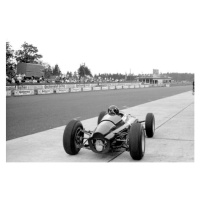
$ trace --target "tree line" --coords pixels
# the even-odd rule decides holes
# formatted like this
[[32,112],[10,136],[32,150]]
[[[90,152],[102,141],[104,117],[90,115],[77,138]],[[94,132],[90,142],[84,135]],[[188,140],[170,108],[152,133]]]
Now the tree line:
[[[45,78],[49,78],[52,76],[58,76],[62,75],[60,68],[57,63],[55,66],[51,66],[51,65],[41,60],[43,57],[42,55],[38,53],[38,48],[32,45],[25,42],[21,45],[21,49],[19,50],[14,51],[12,48],[11,44],[8,42],[6,42],[6,75],[11,78],[15,76],[16,72],[15,74],[17,64],[22,62],[24,63],[28,63],[39,64],[43,66],[44,66],[44,74]],[[88,76],[92,76],[92,74],[89,68],[85,64],[81,64],[77,71],[78,72],[71,73],[73,72],[68,72],[65,74],[69,77],[74,77],[78,78]]]
[[[26,42],[23,43],[20,50],[13,50],[11,44],[8,42],[6,42],[6,75],[11,78],[15,76],[16,74],[16,65],[21,62],[28,63],[40,64],[40,65],[44,66],[44,74],[45,78],[49,78],[52,76],[58,76],[63,75],[58,64],[55,64],[55,66],[51,66],[51,65],[41,60],[43,57],[42,55],[38,53],[38,48]],[[118,73],[113,73],[115,74],[108,73],[96,74],[93,76],[89,68],[83,63],[78,67],[77,71],[72,72],[68,71],[65,73],[66,77],[70,78],[79,79],[87,77],[92,77],[96,79],[100,78],[104,80],[122,80],[133,81],[136,76]],[[194,74],[188,73],[166,73],[162,74],[163,73],[160,74],[172,78],[172,80],[180,82],[181,81],[188,81],[192,82],[194,79]]]
[[166,76],[169,77],[173,78],[171,79],[177,82],[187,81],[192,82],[194,79],[194,74],[192,73],[163,73],[165,74],[161,74]]

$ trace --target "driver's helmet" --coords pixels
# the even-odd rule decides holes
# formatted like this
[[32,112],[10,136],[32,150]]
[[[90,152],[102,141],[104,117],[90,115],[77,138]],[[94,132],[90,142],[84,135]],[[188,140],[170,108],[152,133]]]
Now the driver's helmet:
[[108,114],[111,115],[118,115],[119,113],[119,109],[116,107],[118,106],[112,105],[108,108]]

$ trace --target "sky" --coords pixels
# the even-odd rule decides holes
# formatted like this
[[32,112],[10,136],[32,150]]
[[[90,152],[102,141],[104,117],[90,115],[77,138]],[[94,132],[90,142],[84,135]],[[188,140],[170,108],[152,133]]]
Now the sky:
[[48,63],[52,66],[58,64],[63,74],[69,71],[75,72],[79,67],[81,63],[85,63],[87,67],[91,70],[92,74],[105,73],[132,73],[136,74],[143,73],[145,74],[152,73],[153,69],[158,69],[162,73],[170,72],[189,73],[195,73],[195,69],[199,67],[200,43],[199,34],[200,36],[199,21],[200,17],[199,10],[198,1],[178,1],[174,0],[162,1],[153,1],[104,0],[98,1],[86,0],[60,1],[62,0],[50,1],[25,1],[21,0],[15,1],[6,0],[4,4],[9,9],[9,13],[6,13],[6,24],[5,22],[6,41],[10,42],[14,50],[18,50],[25,41],[37,47],[39,51],[43,56],[42,61]]

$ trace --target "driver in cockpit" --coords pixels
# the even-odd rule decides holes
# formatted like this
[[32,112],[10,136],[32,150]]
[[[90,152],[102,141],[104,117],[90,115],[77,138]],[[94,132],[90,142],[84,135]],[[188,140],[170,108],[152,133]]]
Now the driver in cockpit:
[[112,106],[109,106],[108,110],[108,114],[112,116],[117,115],[119,115],[122,119],[124,122],[126,119],[126,115],[121,111],[119,111],[118,107],[114,105],[110,105]]

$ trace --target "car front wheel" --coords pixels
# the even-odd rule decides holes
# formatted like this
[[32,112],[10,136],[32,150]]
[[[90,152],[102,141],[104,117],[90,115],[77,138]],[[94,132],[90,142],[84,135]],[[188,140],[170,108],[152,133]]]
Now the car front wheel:
[[129,134],[129,149],[131,157],[135,160],[141,160],[143,158],[145,151],[145,134],[144,127],[139,123],[134,123],[131,127]]
[[82,143],[83,145],[83,140],[84,134],[82,130],[83,130],[83,127],[81,122],[77,120],[71,120],[67,125],[65,128],[63,136],[63,146],[66,153],[72,155],[77,155],[80,150]]

